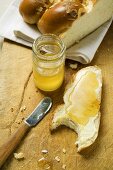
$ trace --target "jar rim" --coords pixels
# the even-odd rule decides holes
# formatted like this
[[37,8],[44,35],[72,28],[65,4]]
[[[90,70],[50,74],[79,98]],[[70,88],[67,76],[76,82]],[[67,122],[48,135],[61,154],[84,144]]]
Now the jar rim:
[[[38,58],[42,60],[47,60],[48,61],[60,59],[65,51],[66,47],[64,44],[64,43],[59,36],[58,36],[54,34],[44,34],[34,40],[32,47],[32,49],[33,53],[37,56],[38,54]],[[45,37],[46,38],[51,38],[51,37],[59,42],[60,46],[59,45],[60,49],[59,52],[57,54],[53,54],[53,55],[48,57],[38,52],[37,48],[36,50],[36,45],[39,40],[42,40],[40,39]]]

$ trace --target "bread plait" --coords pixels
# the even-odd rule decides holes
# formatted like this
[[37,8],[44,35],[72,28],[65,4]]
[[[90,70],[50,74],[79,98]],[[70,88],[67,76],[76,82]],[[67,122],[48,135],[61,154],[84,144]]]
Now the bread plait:
[[73,21],[77,19],[79,17],[85,13],[85,9],[83,5],[79,2],[74,3],[76,2],[67,1],[69,2],[62,1],[64,2],[60,2],[53,5],[48,9],[46,10],[42,16],[37,24],[38,27],[41,33],[50,33],[59,34],[65,31],[72,25]]
[[19,7],[20,14],[21,14],[25,22],[30,23],[28,24],[33,24],[37,23],[39,19],[47,8],[52,4],[49,0],[22,0]]
[[23,0],[20,5],[20,12],[23,17],[24,21],[31,24],[36,24],[41,33],[50,33],[59,35],[59,37],[63,40],[66,47],[68,48],[75,43],[79,42],[80,40],[95,30],[100,26],[111,18],[113,14],[113,0],[62,0]]

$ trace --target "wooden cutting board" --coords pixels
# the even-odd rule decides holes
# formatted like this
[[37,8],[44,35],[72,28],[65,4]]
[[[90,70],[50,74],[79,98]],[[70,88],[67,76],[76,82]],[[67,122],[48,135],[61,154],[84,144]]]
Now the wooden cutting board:
[[[51,121],[53,116],[53,112],[57,105],[61,104],[63,101],[63,96],[65,85],[70,81],[72,74],[76,74],[76,72],[83,67],[80,63],[76,71],[69,68],[69,63],[72,61],[66,60],[66,71],[65,82],[61,88],[57,91],[49,94],[43,93],[36,89],[34,85],[32,73],[32,50],[8,41],[5,41],[1,54],[0,59],[0,145],[2,145],[8,138],[19,126],[22,121],[35,107],[42,98],[47,95],[53,98],[53,106],[51,112],[35,127],[28,133],[15,151],[16,153],[23,152],[25,157],[24,159],[20,161],[16,160],[12,154],[3,167],[2,170],[40,170],[45,169],[43,164],[39,164],[38,160],[44,156],[47,161],[46,163],[50,164],[52,170],[62,170],[62,165],[66,163],[66,170],[113,170],[113,23],[94,58],[93,62],[89,65],[98,65],[102,69],[103,79],[103,88],[101,108],[101,114],[102,112],[101,121],[99,135],[95,143],[89,148],[81,154],[77,153],[75,143],[77,136],[73,131],[66,127],[62,127],[57,130],[51,134],[50,130]],[[44,149],[48,150],[48,154],[45,155],[40,152]],[[54,159],[56,156],[60,156],[60,162],[58,162]],[[19,110],[26,105],[26,110],[22,112]],[[66,150],[66,154],[63,153],[63,148],[67,149]]]

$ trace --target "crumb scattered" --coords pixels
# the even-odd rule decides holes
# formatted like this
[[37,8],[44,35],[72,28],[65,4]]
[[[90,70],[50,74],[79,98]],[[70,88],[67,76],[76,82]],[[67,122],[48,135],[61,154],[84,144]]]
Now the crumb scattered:
[[50,166],[49,166],[44,169],[46,170],[50,169]]
[[31,97],[28,98],[31,99]]
[[20,122],[20,121],[16,123],[18,124],[22,123]]
[[17,124],[21,124],[24,119],[24,118],[23,116],[20,120],[16,121]]
[[77,69],[78,65],[77,63],[73,64],[69,64],[69,67],[73,69]]
[[60,157],[58,156],[56,156],[55,159],[57,162],[60,162]]
[[109,52],[110,50],[108,47],[107,51]]
[[42,150],[41,152],[45,154],[49,153],[48,152],[47,150]]
[[14,108],[11,108],[11,112],[15,111],[14,110]]
[[20,153],[14,153],[14,155],[15,159],[20,160],[20,159],[24,159],[24,155],[21,151]]
[[26,106],[24,106],[20,108],[20,111],[23,112],[26,110]]
[[66,169],[66,164],[63,164],[62,167],[62,169]]
[[44,161],[46,159],[43,157],[39,159],[38,162]]
[[64,147],[63,150],[62,150],[65,155],[66,153],[66,149]]
[[22,117],[22,121],[23,120],[26,118]]

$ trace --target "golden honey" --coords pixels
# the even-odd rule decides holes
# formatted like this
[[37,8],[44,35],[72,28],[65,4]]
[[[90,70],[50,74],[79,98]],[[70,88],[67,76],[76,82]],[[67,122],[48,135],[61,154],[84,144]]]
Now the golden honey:
[[58,89],[61,85],[64,79],[64,75],[65,57],[65,47],[63,43],[58,37],[54,35],[48,34],[49,35],[44,35],[40,37],[34,42],[33,47],[33,73],[35,85],[40,89],[44,91],[52,91]]
[[54,70],[53,68],[53,73],[50,74],[48,69],[46,73],[47,74],[42,74],[39,72],[37,72],[35,66],[33,69],[34,79],[36,86],[40,89],[44,91],[50,91],[58,89],[61,85],[63,81],[64,77],[64,65],[62,65],[57,69],[57,73],[56,74],[56,70],[54,74]]
[[97,97],[96,90],[98,87],[99,86],[97,78],[95,73],[91,72],[89,72],[83,77],[82,77],[80,82],[78,82],[77,86],[72,92],[70,95],[70,101],[71,105],[69,109],[68,110],[68,114],[72,119],[73,121],[78,123],[84,125],[89,121],[89,118],[96,115],[100,107],[99,101]]

